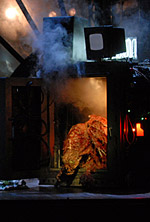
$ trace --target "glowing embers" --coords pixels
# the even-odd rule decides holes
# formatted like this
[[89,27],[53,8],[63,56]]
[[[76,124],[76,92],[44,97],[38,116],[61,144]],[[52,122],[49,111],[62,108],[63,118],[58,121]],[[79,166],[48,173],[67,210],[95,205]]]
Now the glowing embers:
[[138,137],[141,136],[139,137],[144,136],[144,131],[141,127],[141,123],[136,123],[136,131],[135,129],[136,133],[136,136]]

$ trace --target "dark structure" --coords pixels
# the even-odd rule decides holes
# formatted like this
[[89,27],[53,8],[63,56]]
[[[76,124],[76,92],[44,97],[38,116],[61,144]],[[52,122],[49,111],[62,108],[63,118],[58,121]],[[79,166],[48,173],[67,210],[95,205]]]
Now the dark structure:
[[9,45],[11,44],[7,44],[9,43],[1,36],[0,37],[0,44],[2,44],[15,58],[21,63],[23,63],[24,59],[12,48],[13,47]]
[[[94,61],[90,62],[82,60],[75,62],[73,51],[77,48],[73,41],[77,37],[83,39],[83,27],[87,24],[87,20],[71,17],[62,17],[52,19],[45,18],[44,30],[51,37],[51,24],[59,25],[66,29],[67,40],[62,35],[61,44],[68,53],[68,41],[69,43],[69,65],[45,72],[44,67],[50,55],[47,51],[48,47],[44,48],[44,58],[43,67],[38,67],[38,52],[22,61],[21,64],[15,71],[10,78],[0,78],[0,104],[1,108],[0,117],[0,159],[0,179],[10,179],[38,177],[41,184],[46,183],[55,184],[58,173],[63,166],[63,145],[70,129],[75,125],[87,122],[90,115],[104,116],[107,121],[107,137],[106,160],[105,167],[100,168],[91,174],[95,186],[100,187],[110,187],[135,185],[132,178],[138,179],[138,170],[133,169],[132,162],[135,156],[139,157],[135,150],[138,145],[139,150],[145,138],[148,142],[149,134],[149,126],[145,124],[140,127],[141,131],[145,130],[145,137],[138,137],[138,132],[135,124],[139,122],[139,117],[141,114],[140,104],[136,105],[141,85],[134,83],[142,78],[133,79],[133,73],[131,73],[130,66],[135,66],[123,61]],[[81,181],[85,183],[83,176],[85,172],[84,167],[78,168],[73,177],[67,177],[61,185],[72,185],[79,186]],[[101,14],[104,23],[110,24],[110,7]],[[144,181],[149,180],[148,172],[150,167],[147,161],[143,168],[145,174]],[[58,1],[61,7],[62,14],[67,15],[62,1]],[[47,37],[45,44],[51,48],[51,39]],[[36,78],[37,71],[40,71],[43,78]],[[100,7],[104,9],[106,6],[102,0]],[[143,110],[148,113],[149,105]],[[149,91],[149,83],[146,83],[147,87],[147,94]],[[137,111],[136,116],[131,111],[133,110]],[[130,100],[130,92],[132,92],[132,100]],[[149,104],[150,104],[148,95],[146,98]],[[140,101],[145,94],[143,92]],[[81,36],[76,35],[80,32]],[[146,154],[143,163],[146,160]],[[149,118],[145,115],[144,118]],[[88,155],[85,159],[88,160]],[[20,60],[22,59],[16,55]],[[30,22],[32,21],[30,16]],[[143,183],[138,184],[143,185]]]
[[[3,109],[3,113],[1,113],[1,122],[3,127],[1,129],[1,146],[5,149],[1,150],[2,161],[1,162],[1,178],[12,178],[37,177],[41,178],[41,182],[42,184],[47,177],[51,184],[55,184],[55,177],[59,170],[62,164],[61,157],[63,143],[66,134],[71,126],[77,123],[84,121],[88,114],[86,110],[82,111],[74,105],[73,104],[79,101],[74,101],[74,103],[66,103],[60,98],[57,100],[54,94],[58,94],[57,90],[61,85],[57,79],[53,81],[52,87],[49,87],[49,94],[43,92],[42,85],[42,79],[37,79],[12,78],[10,79],[1,79],[1,106]],[[114,186],[121,182],[124,164],[123,122],[127,108],[125,105],[127,87],[129,87],[129,79],[130,77],[128,64],[124,63],[113,63],[109,62],[100,64],[96,63],[89,64],[87,63],[81,64],[84,69],[84,73],[82,69],[82,75],[79,80],[77,71],[72,72],[72,77],[65,81],[71,81],[74,86],[74,81],[78,85],[78,81],[88,84],[92,81],[96,84],[104,78],[108,84],[105,87],[107,98],[106,109],[105,114],[108,121],[108,135],[107,158],[107,169],[100,170],[94,174],[98,186]],[[79,178],[83,173],[82,169],[73,184],[78,186],[79,182]],[[100,108],[102,103],[100,95],[96,94],[94,99],[100,102]],[[71,95],[68,91],[68,100],[71,100]],[[83,100],[86,95],[80,95]],[[77,91],[76,86],[73,90]],[[89,106],[90,112],[92,108]]]

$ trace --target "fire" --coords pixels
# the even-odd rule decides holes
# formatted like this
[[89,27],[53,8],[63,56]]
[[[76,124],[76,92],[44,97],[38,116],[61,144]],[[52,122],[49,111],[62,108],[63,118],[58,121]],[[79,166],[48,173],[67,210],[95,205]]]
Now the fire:
[[51,11],[49,14],[49,17],[56,17],[57,15],[55,11]]
[[144,136],[144,131],[141,127],[141,123],[136,123],[136,135],[139,136]]
[[16,8],[11,7],[13,8],[8,8],[5,12],[6,17],[9,19],[15,19],[18,14],[17,10],[16,9]]

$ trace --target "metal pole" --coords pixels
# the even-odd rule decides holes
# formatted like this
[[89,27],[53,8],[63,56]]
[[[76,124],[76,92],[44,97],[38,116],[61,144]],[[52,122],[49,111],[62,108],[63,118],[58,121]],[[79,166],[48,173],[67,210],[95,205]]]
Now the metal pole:
[[37,27],[29,13],[23,3],[22,0],[16,0],[16,1],[18,4],[20,8],[28,22],[36,36],[38,37],[40,34],[40,33]]
[[94,0],[88,0],[88,24],[89,26],[93,26],[93,23],[95,27],[95,7]]
[[58,0],[58,4],[61,10],[61,16],[67,16],[67,13],[65,8],[64,1],[62,0]]
[[13,49],[12,46],[9,45],[4,38],[0,36],[0,42],[9,52],[10,53],[17,59],[15,60],[18,60],[21,64],[24,60],[20,55],[20,54]]

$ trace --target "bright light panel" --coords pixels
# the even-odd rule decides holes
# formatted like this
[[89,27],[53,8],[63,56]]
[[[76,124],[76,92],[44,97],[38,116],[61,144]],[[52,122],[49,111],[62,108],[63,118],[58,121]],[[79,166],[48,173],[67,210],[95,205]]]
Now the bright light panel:
[[130,58],[137,59],[137,38],[129,37],[126,39],[126,51],[127,52],[118,54],[114,57],[111,58],[116,59]]
[[102,34],[92,34],[89,36],[90,44],[90,49],[93,50],[102,50],[103,48],[103,39]]

